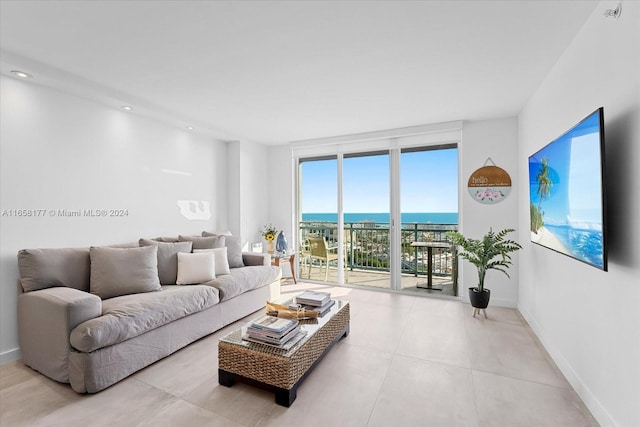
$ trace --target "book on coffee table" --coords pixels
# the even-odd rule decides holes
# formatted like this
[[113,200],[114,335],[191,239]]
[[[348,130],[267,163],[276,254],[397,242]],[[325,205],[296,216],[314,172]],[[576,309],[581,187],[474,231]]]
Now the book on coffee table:
[[267,315],[263,315],[263,316],[255,320],[247,326],[250,328],[260,329],[276,333],[281,333],[286,332],[294,327],[299,323],[297,320],[291,319],[280,318],[272,316]]
[[253,329],[248,327],[246,332],[249,337],[262,341],[267,342],[278,345],[283,344],[295,336],[300,329],[300,325],[296,325],[296,326],[286,331],[281,334],[277,334],[271,333],[267,331]]
[[320,317],[327,313],[335,303],[335,300],[331,299],[328,302],[321,306],[304,305],[296,302],[295,298],[288,308],[295,309],[303,309],[307,311],[312,311],[317,312]]
[[298,330],[296,334],[289,340],[282,344],[275,344],[259,340],[248,335],[243,335],[242,338],[243,340],[260,344],[284,350],[289,350],[292,348],[305,337],[309,333],[306,331]]
[[315,306],[313,307],[320,307],[326,304],[330,301],[330,293],[317,291],[306,291],[296,297],[296,304]]

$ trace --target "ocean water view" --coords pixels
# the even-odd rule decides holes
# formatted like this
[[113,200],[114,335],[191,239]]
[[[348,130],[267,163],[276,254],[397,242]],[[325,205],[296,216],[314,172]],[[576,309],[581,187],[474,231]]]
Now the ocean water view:
[[601,230],[591,230],[577,229],[567,226],[563,226],[549,225],[545,224],[545,228],[559,239],[562,244],[570,251],[573,256],[583,261],[601,268],[603,267],[603,235]]
[[[401,213],[401,223],[420,223],[443,224],[458,224],[458,212],[443,212],[427,213],[413,212],[411,213]],[[345,223],[358,223],[367,221],[384,224],[389,224],[389,213],[344,213],[344,219]],[[338,213],[302,213],[302,221],[307,221],[328,222],[337,223]]]

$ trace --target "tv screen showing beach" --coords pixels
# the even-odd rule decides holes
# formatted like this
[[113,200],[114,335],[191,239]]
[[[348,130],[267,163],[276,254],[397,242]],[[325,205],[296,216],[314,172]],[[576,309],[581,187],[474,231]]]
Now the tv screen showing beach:
[[531,241],[606,271],[606,252],[605,241],[602,144],[603,140],[602,117],[602,109],[598,109],[570,130],[540,150],[529,158]]

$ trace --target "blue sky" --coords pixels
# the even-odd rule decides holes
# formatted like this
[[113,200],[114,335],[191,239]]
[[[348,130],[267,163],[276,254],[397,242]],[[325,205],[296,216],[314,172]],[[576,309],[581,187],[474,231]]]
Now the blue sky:
[[[457,149],[447,149],[406,153],[401,154],[401,212],[457,212],[458,184]],[[343,190],[344,212],[358,213],[363,212],[380,213],[389,211],[389,155],[372,156],[345,158],[343,166]],[[333,213],[337,211],[337,160],[302,162],[302,213]]]

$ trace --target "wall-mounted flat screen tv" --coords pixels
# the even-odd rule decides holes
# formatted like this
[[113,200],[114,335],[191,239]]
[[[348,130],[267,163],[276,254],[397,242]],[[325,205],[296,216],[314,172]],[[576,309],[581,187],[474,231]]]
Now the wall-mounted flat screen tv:
[[568,131],[529,157],[530,209],[531,241],[540,245],[571,257],[605,271],[607,266],[604,147],[603,108],[599,108]]

